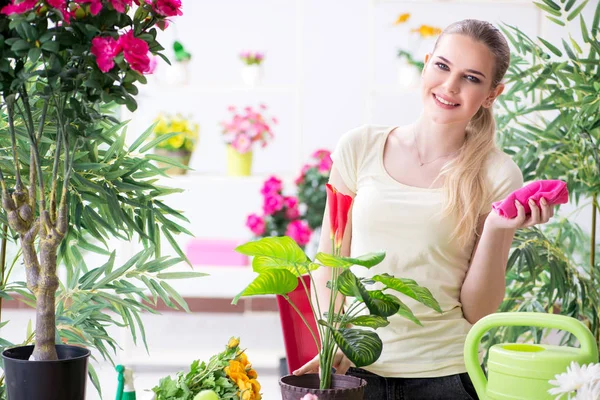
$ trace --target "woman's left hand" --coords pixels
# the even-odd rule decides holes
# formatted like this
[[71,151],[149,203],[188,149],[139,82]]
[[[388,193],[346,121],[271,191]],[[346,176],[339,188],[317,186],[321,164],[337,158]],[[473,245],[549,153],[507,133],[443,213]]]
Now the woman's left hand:
[[548,204],[545,198],[540,199],[540,207],[537,206],[533,200],[528,201],[531,211],[531,215],[527,216],[523,205],[519,201],[515,200],[515,205],[519,214],[515,218],[509,219],[501,216],[495,211],[490,212],[485,222],[486,226],[490,226],[499,229],[515,229],[525,228],[540,224],[546,223],[554,214],[554,206]]

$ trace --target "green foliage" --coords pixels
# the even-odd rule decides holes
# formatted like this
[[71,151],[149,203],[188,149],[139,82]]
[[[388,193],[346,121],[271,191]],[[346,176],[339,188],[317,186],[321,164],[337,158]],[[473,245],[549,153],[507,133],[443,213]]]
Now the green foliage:
[[[567,182],[572,200],[581,209],[600,192],[600,66],[600,44],[598,36],[600,13],[600,2],[596,7],[593,22],[586,21],[581,12],[587,1],[570,0],[566,2],[545,0],[535,3],[553,23],[564,28],[564,35],[560,42],[553,44],[541,38],[536,42],[516,27],[506,25],[502,27],[512,47],[511,64],[506,75],[507,87],[504,95],[499,97],[500,113],[497,117],[501,147],[519,164],[526,182],[541,179],[560,179]],[[507,294],[499,311],[528,311],[557,312],[583,320],[600,339],[599,307],[600,261],[591,259],[592,249],[600,250],[594,236],[588,237],[570,217],[564,217],[540,227],[517,232],[508,264]],[[488,345],[500,342],[513,342],[519,339],[540,340],[545,332],[537,328],[511,327],[492,331],[488,337]],[[575,25],[580,30],[583,43],[573,37],[569,31]],[[574,338],[566,333],[562,340],[572,344]],[[597,213],[598,202],[592,204],[592,213]]]
[[322,223],[326,201],[326,191],[325,186],[329,179],[331,164],[330,152],[326,150],[317,150],[311,157],[308,163],[302,169],[301,174],[296,181],[297,189],[297,194],[299,202],[304,205],[304,210],[301,217],[306,220],[311,230],[319,229]]

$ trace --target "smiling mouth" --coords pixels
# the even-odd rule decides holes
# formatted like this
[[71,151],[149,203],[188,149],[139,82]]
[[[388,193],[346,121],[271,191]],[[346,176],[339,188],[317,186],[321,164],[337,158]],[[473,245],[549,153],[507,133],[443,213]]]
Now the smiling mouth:
[[460,105],[461,104],[456,103],[452,103],[445,100],[435,94],[433,94],[433,96],[435,99],[436,100],[443,104],[448,106],[452,106],[456,107]]

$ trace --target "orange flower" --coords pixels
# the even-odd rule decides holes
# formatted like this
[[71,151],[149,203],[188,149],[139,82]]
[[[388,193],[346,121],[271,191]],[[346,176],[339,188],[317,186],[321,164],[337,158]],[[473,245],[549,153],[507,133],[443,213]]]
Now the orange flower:
[[246,372],[245,366],[238,361],[234,360],[229,360],[229,366],[225,367],[224,371],[225,371],[226,375],[236,382],[240,379],[248,379]]
[[253,369],[249,369],[247,372],[247,376],[252,379],[257,379],[258,376],[256,371]]
[[241,352],[236,358],[236,360],[243,365],[245,369],[249,369],[251,367],[251,363],[249,362],[246,354],[244,353],[246,352]]
[[419,33],[420,36],[424,38],[433,37],[438,35],[443,31],[439,28],[427,25],[422,25],[418,28],[412,29],[411,32],[414,32]]
[[394,25],[398,25],[404,23],[409,19],[411,14],[409,13],[404,13],[400,15],[399,15],[397,19],[394,23]]

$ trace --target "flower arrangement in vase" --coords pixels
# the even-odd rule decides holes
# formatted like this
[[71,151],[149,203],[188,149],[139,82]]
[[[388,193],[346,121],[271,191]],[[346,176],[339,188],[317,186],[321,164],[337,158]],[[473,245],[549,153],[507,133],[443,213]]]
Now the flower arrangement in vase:
[[[280,379],[283,399],[295,399],[306,394],[315,394],[322,399],[336,399],[359,400],[363,398],[365,381],[354,377],[332,374],[334,359],[338,348],[357,367],[370,365],[378,359],[382,351],[382,342],[375,330],[389,324],[388,317],[397,314],[420,325],[421,323],[398,295],[405,295],[441,313],[440,305],[433,297],[429,290],[410,279],[397,278],[388,274],[374,274],[366,278],[358,277],[353,271],[354,267],[373,268],[385,259],[385,252],[376,252],[354,257],[341,256],[342,243],[353,198],[339,192],[328,183],[327,194],[332,246],[332,254],[320,253],[312,260],[305,254],[295,241],[288,237],[268,237],[237,246],[236,251],[253,257],[252,268],[259,275],[240,293],[231,302],[235,305],[241,297],[260,295],[281,295],[296,310],[310,331],[319,353],[319,374],[300,376],[289,375]],[[302,276],[308,274],[312,288],[316,287],[311,272],[322,267],[332,269],[332,277],[327,286],[330,299],[336,299],[340,296],[346,296],[345,307],[335,310],[335,301],[331,301],[327,310],[322,309],[318,301],[313,302],[309,288]],[[314,318],[318,322],[316,331],[312,329],[296,305],[290,301],[288,294],[294,291],[299,285],[303,286]],[[376,290],[370,286],[375,284],[379,285]]]
[[[398,72],[398,83],[403,88],[412,89],[418,86],[420,79],[421,72],[424,66],[423,62],[417,60],[414,55],[423,40],[436,38],[442,31],[439,27],[423,24],[418,27],[411,29],[409,33],[417,34],[420,40],[412,41],[412,50],[398,50],[398,57],[400,61]],[[394,24],[396,26],[402,25],[408,22],[411,16],[410,12],[399,15]]]
[[155,148],[155,154],[160,157],[159,166],[163,167],[167,167],[167,173],[177,175],[181,175],[187,172],[192,153],[198,141],[199,125],[178,113],[174,116],[167,114],[160,114],[155,121],[154,133],[155,139],[160,141]]
[[271,126],[277,123],[277,118],[266,116],[267,106],[261,103],[258,110],[250,106],[238,111],[237,107],[231,106],[227,109],[232,115],[230,120],[221,122],[223,138],[227,146],[227,165],[228,175],[233,176],[247,176],[251,174],[253,147],[258,144],[264,149],[274,137]]
[[258,52],[246,51],[242,51],[239,55],[240,60],[242,60],[244,64],[242,70],[242,77],[244,84],[250,87],[253,87],[260,83],[262,76],[262,63],[264,60],[264,53]]
[[241,349],[239,338],[232,337],[229,341],[225,350],[211,357],[208,362],[197,360],[192,363],[188,372],[179,372],[174,379],[169,376],[161,379],[158,385],[152,389],[155,395],[154,400],[262,400],[261,386],[257,379],[258,375],[249,361],[245,349]]
[[251,231],[256,238],[261,238],[273,236],[281,236],[285,235],[291,237],[302,249],[310,240],[312,231],[306,221],[301,218],[300,212],[298,207],[299,203],[295,196],[283,196],[283,184],[281,180],[274,176],[270,176],[264,183],[261,192],[263,199],[263,215],[251,214],[247,217],[246,225]]

